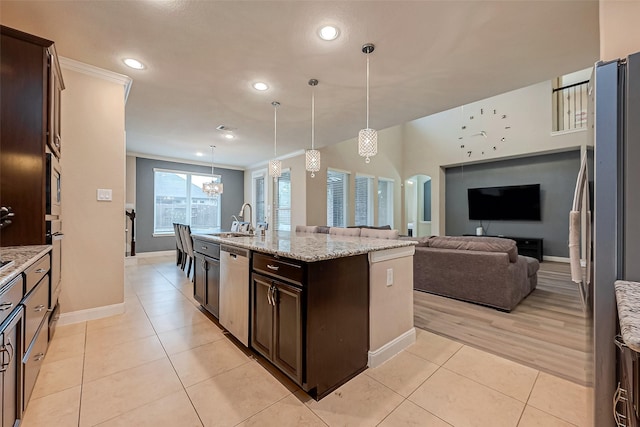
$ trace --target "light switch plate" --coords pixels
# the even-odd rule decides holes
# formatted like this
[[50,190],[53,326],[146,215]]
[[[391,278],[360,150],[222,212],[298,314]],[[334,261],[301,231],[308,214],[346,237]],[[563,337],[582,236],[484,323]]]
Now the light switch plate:
[[386,285],[389,286],[393,285],[393,268],[389,268],[385,271],[387,271],[387,276]]
[[100,201],[112,201],[112,189],[97,189],[97,200]]

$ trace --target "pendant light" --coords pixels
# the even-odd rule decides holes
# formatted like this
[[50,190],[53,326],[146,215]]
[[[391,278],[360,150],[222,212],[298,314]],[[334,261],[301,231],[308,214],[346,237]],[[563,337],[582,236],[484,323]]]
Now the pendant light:
[[305,165],[307,171],[311,172],[310,176],[314,179],[316,171],[317,173],[320,169],[320,165],[321,155],[319,151],[314,148],[315,119],[315,103],[314,92],[313,88],[318,85],[318,80],[314,79],[310,79],[308,83],[312,88],[312,98],[311,111],[312,115],[311,120],[311,149],[305,150]]
[[275,179],[281,176],[282,168],[281,161],[275,158],[277,155],[277,109],[280,103],[276,101],[273,101],[272,104],[274,108],[274,159],[269,161],[268,170],[269,176],[271,176]]
[[366,128],[359,131],[358,140],[358,152],[360,156],[365,157],[365,163],[370,163],[370,157],[377,155],[377,134],[376,130],[369,128],[369,54],[373,52],[375,47],[374,44],[368,43],[362,46],[362,52],[367,55],[366,89]]
[[223,193],[223,184],[216,181],[214,174],[214,150],[215,146],[210,144],[211,152],[211,176],[212,174],[211,182],[206,182],[202,185],[202,189],[204,193],[208,195],[208,196],[219,195]]

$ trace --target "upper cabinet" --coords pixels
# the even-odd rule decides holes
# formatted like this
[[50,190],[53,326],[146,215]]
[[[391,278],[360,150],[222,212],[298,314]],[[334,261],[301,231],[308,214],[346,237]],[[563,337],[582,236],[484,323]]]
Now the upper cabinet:
[[5,246],[40,244],[49,243],[53,221],[59,221],[60,217],[47,209],[52,198],[60,201],[60,172],[56,165],[61,153],[62,142],[61,127],[61,93],[64,88],[60,67],[53,42],[39,37],[0,25],[0,206],[11,207],[14,214],[11,224],[2,227],[0,234],[0,245]]

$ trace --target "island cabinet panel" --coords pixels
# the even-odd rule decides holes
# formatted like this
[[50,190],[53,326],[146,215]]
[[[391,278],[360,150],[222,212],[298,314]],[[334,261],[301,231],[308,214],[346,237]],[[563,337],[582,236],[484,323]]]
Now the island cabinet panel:
[[251,308],[252,321],[251,346],[297,383],[314,398],[320,399],[366,368],[368,359],[369,316],[368,259],[366,254],[314,262],[305,262],[263,254],[254,254],[253,261]]
[[268,359],[272,360],[273,338],[273,318],[274,314],[270,298],[272,280],[258,274],[252,274],[252,286],[251,293],[252,297],[251,306],[252,327],[251,342],[251,346],[258,352]]
[[299,384],[302,384],[302,355],[303,351],[302,322],[302,288],[285,283],[281,281],[254,273],[252,279],[252,320],[253,318],[251,344],[253,348],[269,360],[283,372]]
[[203,240],[194,238],[193,240],[194,246],[194,299],[202,305],[203,307],[217,318],[219,318],[219,308],[220,268],[220,245]]
[[194,285],[194,299],[203,306],[205,303],[206,282],[207,268],[207,264],[203,256],[196,254],[194,256],[194,277],[193,281]]

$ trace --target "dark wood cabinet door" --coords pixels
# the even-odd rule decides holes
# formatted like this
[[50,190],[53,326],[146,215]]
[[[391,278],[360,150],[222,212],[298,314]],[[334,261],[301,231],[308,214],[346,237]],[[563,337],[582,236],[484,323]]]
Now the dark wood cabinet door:
[[273,322],[274,312],[270,297],[270,292],[272,280],[268,278],[254,273],[252,276],[251,293],[251,346],[265,357],[272,360],[273,338]]
[[274,319],[274,328],[273,363],[298,383],[302,385],[302,343],[303,339],[302,334],[302,289],[297,287],[280,282],[275,282],[275,290],[272,294],[272,299],[274,303],[275,314]]
[[48,124],[48,135],[47,142],[53,153],[59,158],[61,157],[61,147],[62,143],[61,134],[61,97],[63,86],[60,74],[55,60],[53,56],[49,56],[49,67],[50,71],[49,80],[49,91],[50,89],[48,104],[49,111]]
[[218,319],[219,317],[219,291],[220,269],[220,260],[206,257],[205,261],[207,265],[206,270],[206,301],[205,308]]
[[206,270],[207,266],[206,261],[203,256],[196,254],[194,257],[194,265],[195,263],[194,272],[194,299],[200,303],[201,305],[205,305],[206,278],[207,272]]

